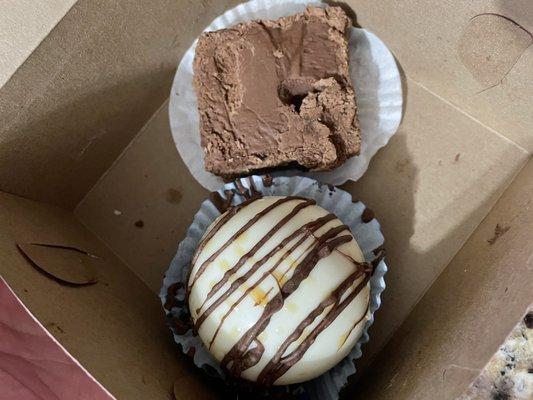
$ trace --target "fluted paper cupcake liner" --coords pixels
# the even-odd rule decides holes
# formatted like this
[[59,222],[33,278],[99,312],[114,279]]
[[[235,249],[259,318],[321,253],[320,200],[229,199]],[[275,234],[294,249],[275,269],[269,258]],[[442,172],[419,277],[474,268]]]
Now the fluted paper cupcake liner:
[[[173,332],[175,341],[181,346],[183,351],[193,357],[194,363],[212,375],[226,377],[217,361],[209,353],[198,336],[194,336],[190,328],[176,325],[176,321],[182,320],[184,315],[188,315],[187,305],[184,300],[190,262],[204,233],[220,213],[211,200],[205,200],[202,204],[178,249],[176,255],[166,273],[160,293],[160,297],[165,309],[169,325]],[[367,262],[373,261],[376,257],[375,250],[383,246],[384,240],[378,221],[372,215],[367,219],[368,210],[364,217],[365,205],[359,201],[353,201],[350,194],[340,189],[326,185],[305,177],[275,177],[270,186],[264,184],[262,177],[252,176],[239,180],[245,188],[250,188],[250,178],[256,189],[264,195],[283,196],[300,196],[314,199],[319,206],[334,214],[349,227],[361,249]],[[293,393],[299,393],[302,397],[320,400],[334,400],[338,398],[339,391],[347,382],[347,378],[356,372],[354,361],[361,356],[361,345],[369,340],[368,329],[374,319],[373,315],[380,305],[380,296],[385,288],[384,276],[387,270],[386,263],[382,259],[377,265],[370,280],[370,289],[369,319],[358,342],[346,358],[324,374],[310,381],[285,388]],[[244,201],[244,197],[239,194],[235,183],[228,183],[218,190],[219,195],[225,198],[225,191],[232,190],[235,194],[232,200],[232,205],[237,205]]]
[[[289,170],[278,173],[285,176],[305,175],[329,184],[339,185],[349,180],[357,180],[364,174],[372,157],[382,147],[386,145],[399,126],[402,113],[402,91],[400,75],[394,58],[387,46],[376,36],[367,30],[350,27],[349,32],[349,56],[350,74],[356,93],[362,140],[360,154],[347,160],[343,165],[332,171],[303,173],[296,170]],[[199,117],[197,106],[197,100],[193,85],[193,61],[197,39],[183,56],[176,73],[170,95],[169,112],[171,130],[178,151],[193,176],[201,185],[210,190],[216,190],[224,183],[222,179],[204,169],[203,152],[200,144]],[[258,19],[274,19],[304,11],[307,5],[326,6],[323,2],[308,0],[254,0],[239,5],[215,19],[204,31],[213,31],[229,27],[237,23]]]

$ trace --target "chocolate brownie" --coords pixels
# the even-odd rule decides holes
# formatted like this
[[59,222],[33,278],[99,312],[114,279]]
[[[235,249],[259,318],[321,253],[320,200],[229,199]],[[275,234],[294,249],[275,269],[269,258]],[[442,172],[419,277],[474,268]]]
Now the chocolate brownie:
[[194,83],[198,99],[201,141],[204,151],[205,168],[212,173],[228,178],[251,173],[255,171],[291,165],[310,170],[330,170],[342,164],[346,159],[359,153],[360,137],[356,109],[355,93],[349,76],[347,32],[350,21],[340,7],[308,7],[305,12],[271,21],[252,21],[236,25],[227,29],[202,34],[197,44],[194,65]]

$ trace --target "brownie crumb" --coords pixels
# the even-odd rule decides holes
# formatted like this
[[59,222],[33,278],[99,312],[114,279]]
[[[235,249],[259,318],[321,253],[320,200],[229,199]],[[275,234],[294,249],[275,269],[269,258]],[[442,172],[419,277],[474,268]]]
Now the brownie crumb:
[[45,325],[50,328],[50,329],[55,331],[59,333],[64,333],[64,330],[58,325],[54,322],[51,321],[46,324]]
[[268,187],[272,186],[273,182],[273,179],[271,175],[267,174],[262,177],[263,185],[264,187]]

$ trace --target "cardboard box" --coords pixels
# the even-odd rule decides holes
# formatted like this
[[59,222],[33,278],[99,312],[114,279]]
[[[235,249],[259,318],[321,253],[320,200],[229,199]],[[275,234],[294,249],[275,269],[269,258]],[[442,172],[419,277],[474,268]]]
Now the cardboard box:
[[[119,399],[168,399],[176,380],[189,398],[203,398],[209,391],[204,378],[176,347],[165,324],[157,293],[164,272],[206,192],[190,175],[176,152],[168,126],[168,91],[180,56],[206,25],[236,1],[153,0],[149,2],[40,0],[29,2],[5,2],[0,19],[8,40],[0,42],[0,239],[0,273],[40,322],[62,327],[50,332],[94,377]],[[357,23],[377,34],[393,51],[404,76],[405,112],[400,129],[388,145],[377,154],[362,180],[342,186],[374,210],[385,234],[389,269],[383,300],[353,383],[346,390],[347,397],[371,399],[450,399],[460,395],[494,353],[533,300],[533,108],[533,8],[528,0],[449,2],[348,0],[357,16]],[[76,288],[58,284],[34,269],[17,248],[18,243],[45,243],[76,247],[101,257],[98,284]]]

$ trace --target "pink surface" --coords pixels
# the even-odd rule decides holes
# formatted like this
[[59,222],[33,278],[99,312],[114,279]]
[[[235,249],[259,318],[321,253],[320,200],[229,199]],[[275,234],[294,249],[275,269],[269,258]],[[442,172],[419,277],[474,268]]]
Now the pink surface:
[[70,399],[111,400],[115,398],[101,386],[44,328],[14,294],[4,280],[0,276],[0,400],[57,400]]

